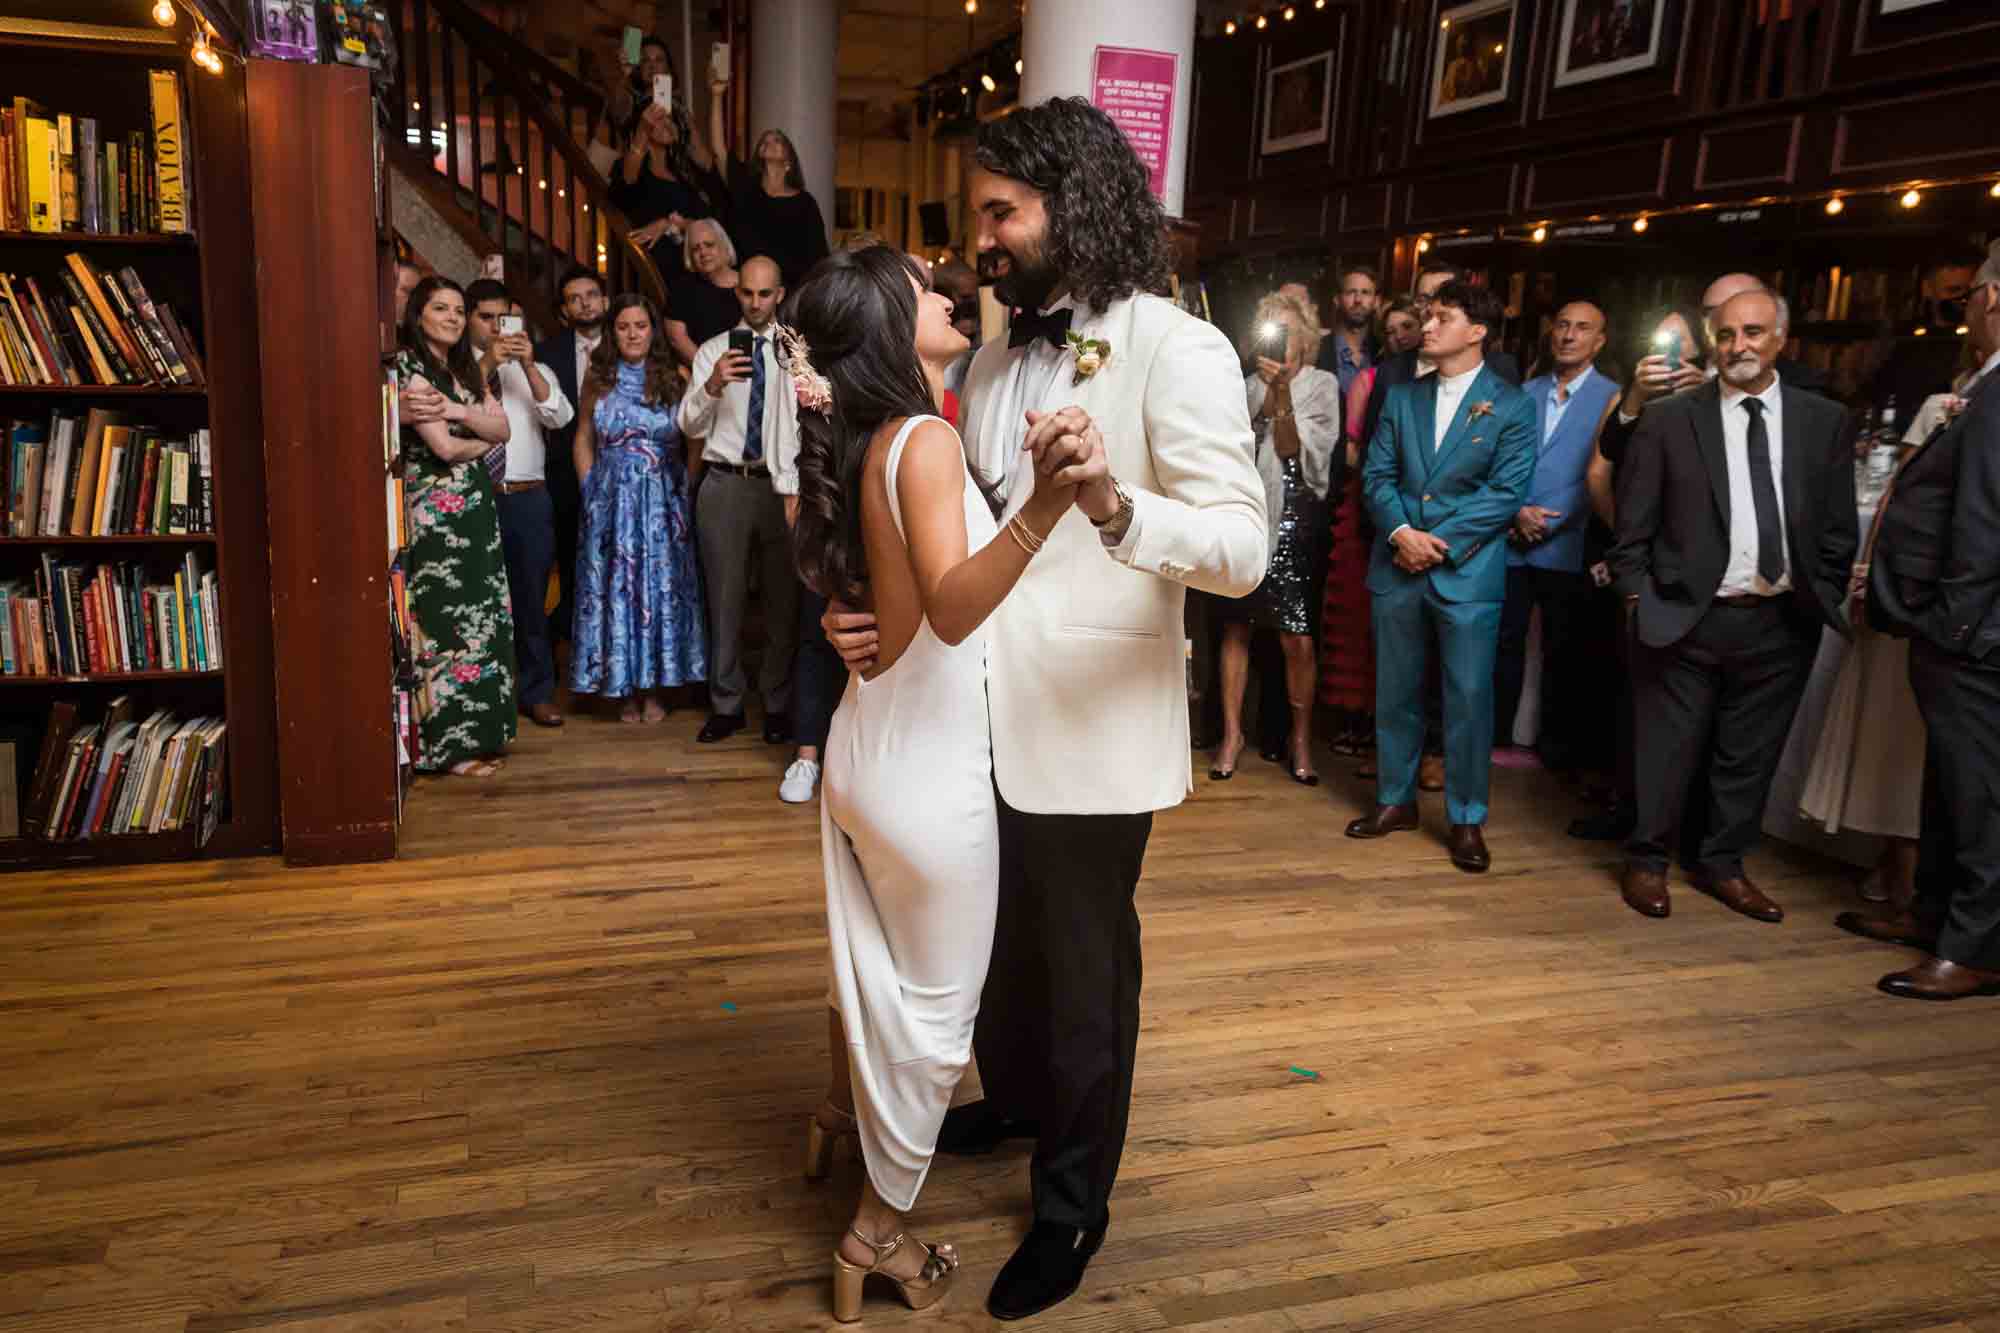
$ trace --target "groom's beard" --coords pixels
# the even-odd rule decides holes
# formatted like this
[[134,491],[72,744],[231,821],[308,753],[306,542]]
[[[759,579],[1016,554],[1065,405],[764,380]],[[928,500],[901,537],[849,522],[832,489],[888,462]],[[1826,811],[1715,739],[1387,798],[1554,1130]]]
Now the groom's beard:
[[[1005,306],[1039,312],[1054,293],[1062,275],[1042,258],[1027,260],[1011,251],[997,247],[979,257],[980,277],[992,281],[996,298]],[[1008,261],[1008,272],[1001,274],[995,271],[995,261],[1003,257]]]

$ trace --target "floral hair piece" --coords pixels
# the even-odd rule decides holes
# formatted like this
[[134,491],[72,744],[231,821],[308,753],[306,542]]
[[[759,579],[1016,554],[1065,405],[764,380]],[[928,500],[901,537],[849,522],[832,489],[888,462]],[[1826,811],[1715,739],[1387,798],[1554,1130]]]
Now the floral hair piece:
[[832,390],[830,383],[811,363],[809,343],[793,328],[780,322],[775,329],[782,362],[786,367],[792,380],[798,405],[809,410],[825,413],[831,408]]

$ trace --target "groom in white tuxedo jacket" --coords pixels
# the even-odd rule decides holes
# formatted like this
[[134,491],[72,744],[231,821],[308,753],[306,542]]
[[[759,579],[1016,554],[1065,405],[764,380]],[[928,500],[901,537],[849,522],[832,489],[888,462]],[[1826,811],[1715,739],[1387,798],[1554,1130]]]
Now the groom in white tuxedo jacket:
[[[1032,447],[1068,435],[1097,440],[1075,509],[1056,526],[990,624],[989,687],[1001,852],[998,922],[974,1043],[986,1098],[949,1113],[938,1146],[948,1152],[986,1152],[1007,1138],[1033,1138],[1033,1227],[994,1283],[988,1309],[999,1319],[1021,1318],[1068,1298],[1103,1238],[1130,1106],[1141,978],[1140,928],[1134,898],[1154,812],[1180,804],[1192,786],[1182,622],[1186,587],[1237,598],[1254,590],[1267,569],[1268,524],[1236,354],[1223,334],[1156,295],[1168,273],[1164,217],[1142,166],[1113,122],[1082,99],[1054,99],[981,127],[971,181],[982,272],[1016,313],[1009,339],[984,345],[965,379],[961,428],[972,469],[1005,497],[1003,520],[1023,506],[1035,483]],[[843,656],[864,657],[853,616],[828,618]]]

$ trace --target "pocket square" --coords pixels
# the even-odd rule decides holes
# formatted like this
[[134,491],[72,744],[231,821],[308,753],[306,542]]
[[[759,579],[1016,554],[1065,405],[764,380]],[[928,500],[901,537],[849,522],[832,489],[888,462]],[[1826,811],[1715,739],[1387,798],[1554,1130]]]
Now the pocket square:
[[1475,445],[1482,443],[1485,438],[1482,436],[1476,435],[1470,438],[1469,443]]

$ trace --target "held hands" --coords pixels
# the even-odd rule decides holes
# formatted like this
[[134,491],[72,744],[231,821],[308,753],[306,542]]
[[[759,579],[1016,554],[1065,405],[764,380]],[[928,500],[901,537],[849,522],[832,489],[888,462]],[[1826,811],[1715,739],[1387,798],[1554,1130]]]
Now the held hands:
[[750,359],[746,354],[731,351],[718,360],[705,385],[706,394],[712,398],[719,397],[729,384],[746,381],[750,376],[751,368]]
[[1055,518],[1072,502],[1094,522],[1103,523],[1115,515],[1119,505],[1101,432],[1080,407],[1070,406],[1053,413],[1026,412],[1029,428],[1023,447],[1034,454],[1038,479],[1037,496],[1050,486],[1066,490]]
[[1432,534],[1408,526],[1398,530],[1389,540],[1394,551],[1394,564],[1406,573],[1422,573],[1442,563],[1445,559],[1449,549],[1448,544]]

